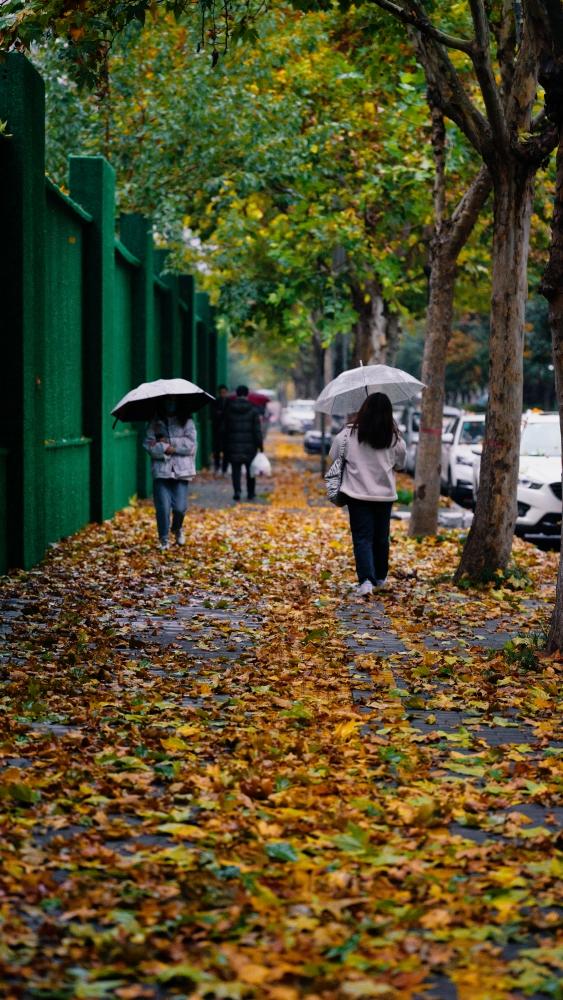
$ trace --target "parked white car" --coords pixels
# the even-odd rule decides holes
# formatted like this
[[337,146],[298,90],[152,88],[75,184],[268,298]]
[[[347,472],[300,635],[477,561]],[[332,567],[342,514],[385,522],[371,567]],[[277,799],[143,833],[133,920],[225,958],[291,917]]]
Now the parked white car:
[[441,479],[442,487],[452,496],[460,500],[471,500],[473,495],[473,476],[474,450],[476,446],[482,444],[485,426],[485,415],[466,412],[461,412],[450,424],[442,437],[441,462]]
[[[394,408],[394,416],[405,439],[407,448],[405,471],[414,475],[416,464],[416,457],[420,432],[420,422],[421,418],[420,401],[415,401],[415,405],[409,403],[401,412]],[[442,425],[443,433],[450,430],[453,421],[461,412],[458,407],[444,406]]]
[[[528,537],[560,536],[562,520],[561,451],[561,437],[558,413],[546,413],[528,412],[523,416],[521,437],[519,474],[517,492],[517,506],[518,514],[515,529],[516,534]],[[474,484],[474,497],[476,500],[479,478],[481,457],[478,453],[474,458],[473,472]]]
[[314,400],[300,399],[288,402],[286,407],[282,410],[280,418],[280,425],[282,432],[290,434],[302,433],[314,427],[315,419]]

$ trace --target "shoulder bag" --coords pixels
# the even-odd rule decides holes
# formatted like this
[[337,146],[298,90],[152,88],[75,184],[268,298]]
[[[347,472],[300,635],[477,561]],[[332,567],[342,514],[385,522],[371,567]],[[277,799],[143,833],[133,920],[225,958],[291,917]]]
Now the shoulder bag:
[[346,456],[348,443],[350,435],[350,431],[348,428],[344,438],[342,450],[330,467],[325,475],[326,493],[330,502],[339,507],[343,507],[347,505],[347,501],[344,494],[341,491],[342,480],[346,462]]

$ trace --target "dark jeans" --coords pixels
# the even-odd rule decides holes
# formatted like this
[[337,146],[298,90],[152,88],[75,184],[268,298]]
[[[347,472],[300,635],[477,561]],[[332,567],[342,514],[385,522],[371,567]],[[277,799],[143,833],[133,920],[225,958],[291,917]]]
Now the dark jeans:
[[153,492],[159,538],[163,541],[168,539],[170,527],[170,515],[172,511],[172,530],[175,534],[181,530],[188,501],[188,488],[189,484],[187,480],[179,480],[164,478],[155,478],[153,482]]
[[389,560],[390,522],[392,502],[360,500],[348,497],[348,507],[357,574],[360,583],[369,580],[374,584],[378,581],[383,581],[387,577]]
[[251,462],[238,462],[232,461],[231,463],[234,497],[239,500],[241,493],[241,481],[242,465],[246,470],[246,482],[248,499],[253,499],[255,496],[256,479],[250,476],[250,466]]

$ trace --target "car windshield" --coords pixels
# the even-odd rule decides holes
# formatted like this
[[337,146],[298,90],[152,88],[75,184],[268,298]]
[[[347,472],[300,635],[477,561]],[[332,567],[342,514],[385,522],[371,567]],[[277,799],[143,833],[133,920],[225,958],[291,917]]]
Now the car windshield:
[[484,431],[485,425],[484,421],[479,421],[463,420],[459,438],[459,444],[464,445],[472,445],[482,443],[484,435]]
[[520,451],[520,455],[537,456],[545,456],[552,457],[561,455],[561,435],[558,421],[527,423],[522,433]]

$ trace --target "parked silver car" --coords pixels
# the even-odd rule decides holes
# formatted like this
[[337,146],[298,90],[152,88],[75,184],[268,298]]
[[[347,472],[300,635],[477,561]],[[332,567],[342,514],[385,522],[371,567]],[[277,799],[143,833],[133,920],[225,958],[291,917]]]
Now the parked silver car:
[[280,427],[282,432],[290,434],[302,433],[314,427],[315,419],[314,400],[302,399],[298,399],[289,402],[286,407],[282,410],[280,418]]

